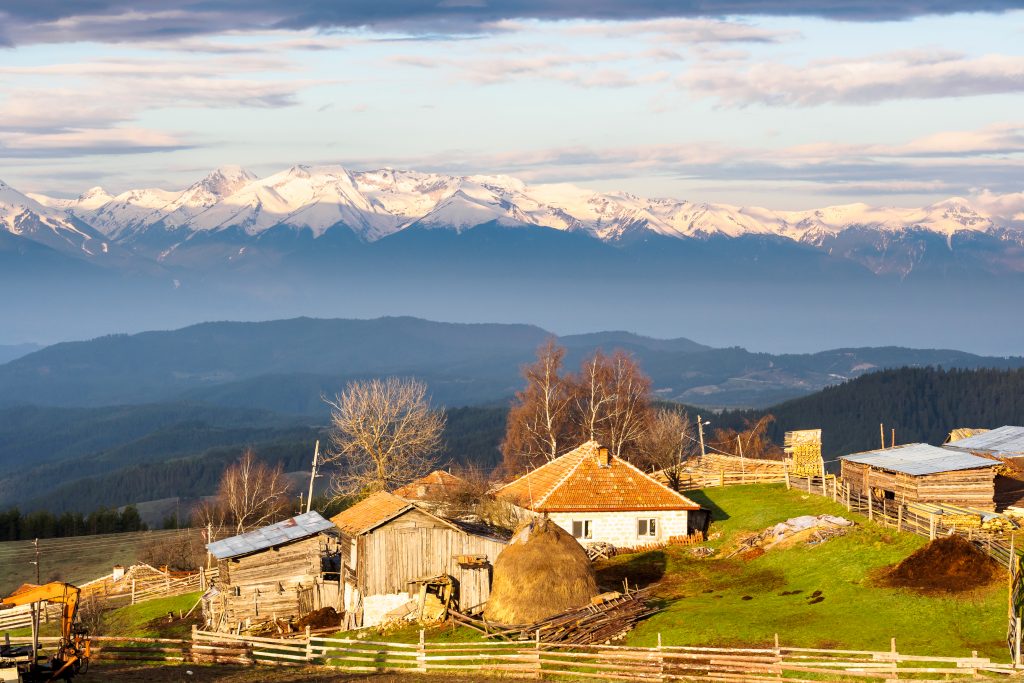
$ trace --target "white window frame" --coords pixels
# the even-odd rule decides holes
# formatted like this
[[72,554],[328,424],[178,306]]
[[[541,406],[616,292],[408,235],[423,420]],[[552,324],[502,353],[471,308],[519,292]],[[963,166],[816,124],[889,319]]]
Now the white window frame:
[[[643,517],[643,518],[636,518],[636,534],[638,539],[657,538],[660,527],[660,522],[658,518]],[[641,523],[646,523],[647,533],[641,533]]]
[[[593,537],[593,525],[592,520],[588,519],[582,520],[572,520],[571,527],[572,525],[572,536],[578,540],[591,540]],[[580,524],[581,535],[577,536],[576,533],[576,524]]]

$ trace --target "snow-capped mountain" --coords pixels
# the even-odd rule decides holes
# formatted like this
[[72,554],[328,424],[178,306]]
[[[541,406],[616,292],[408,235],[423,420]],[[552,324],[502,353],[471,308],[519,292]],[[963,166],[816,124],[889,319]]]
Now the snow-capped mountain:
[[[222,166],[184,190],[139,189],[112,196],[101,188],[92,188],[74,200],[18,195],[43,222],[91,229],[115,241],[162,260],[187,252],[196,237],[229,234],[233,260],[245,252],[237,242],[257,238],[271,229],[306,232],[316,239],[333,230],[348,231],[364,243],[372,243],[407,229],[453,230],[460,233],[481,225],[542,228],[588,235],[606,244],[624,245],[649,238],[699,239],[781,238],[860,263],[876,273],[891,272],[906,275],[943,243],[950,252],[969,235],[983,235],[1020,247],[1024,231],[1011,220],[987,214],[958,196],[921,208],[875,207],[860,203],[800,211],[785,211],[663,198],[647,198],[623,192],[600,192],[566,184],[530,185],[509,176],[459,176],[390,169],[355,172],[340,166],[298,166],[261,178],[235,166]],[[147,241],[156,248],[141,248]]]
[[62,253],[85,257],[102,257],[110,251],[108,242],[91,228],[75,221],[64,211],[58,208],[46,206],[0,181],[0,230],[44,245]]

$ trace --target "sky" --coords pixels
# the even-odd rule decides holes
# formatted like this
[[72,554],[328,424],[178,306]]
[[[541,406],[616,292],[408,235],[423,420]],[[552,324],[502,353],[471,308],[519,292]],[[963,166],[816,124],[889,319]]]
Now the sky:
[[363,0],[329,3],[312,0],[84,0],[0,0],[0,179],[25,192],[72,196],[99,184],[114,193],[137,187],[183,188],[218,165],[239,164],[262,176],[298,164],[338,164],[355,169],[393,167],[458,174],[509,174],[533,183],[567,182],[603,190],[794,210],[847,202],[916,206],[960,195],[1003,213],[1024,210],[1024,2],[921,0],[917,2],[768,0],[687,1]]

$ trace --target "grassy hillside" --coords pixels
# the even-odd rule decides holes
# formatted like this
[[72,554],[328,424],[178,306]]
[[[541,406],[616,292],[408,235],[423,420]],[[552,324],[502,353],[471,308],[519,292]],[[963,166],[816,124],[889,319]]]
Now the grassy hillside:
[[[40,540],[40,581],[62,580],[75,584],[83,583],[110,573],[114,564],[128,565],[144,559],[146,545],[172,539],[183,533],[195,534],[195,543],[199,545],[198,532],[170,531],[149,531],[129,533]],[[31,541],[0,542],[0,594],[6,595],[22,583],[35,582],[35,566],[31,564],[36,554]]]
[[[1004,641],[1006,625],[1006,587],[1001,582],[960,595],[921,595],[908,590],[875,587],[871,576],[927,543],[925,538],[880,527],[819,496],[784,489],[780,484],[711,489],[688,494],[714,511],[713,531],[721,534],[710,545],[728,548],[740,534],[757,531],[797,515],[831,513],[857,521],[854,531],[816,546],[799,545],[788,549],[773,549],[754,559],[697,559],[685,548],[671,547],[662,551],[616,557],[601,566],[603,581],[621,584],[621,575],[645,576],[656,581],[656,592],[665,609],[639,625],[629,637],[630,644],[654,645],[660,632],[665,643],[684,645],[771,645],[777,632],[783,643],[792,646],[887,650],[895,636],[899,652],[967,656],[972,650],[1001,661],[1008,658]],[[825,600],[810,605],[809,597],[818,590]]]

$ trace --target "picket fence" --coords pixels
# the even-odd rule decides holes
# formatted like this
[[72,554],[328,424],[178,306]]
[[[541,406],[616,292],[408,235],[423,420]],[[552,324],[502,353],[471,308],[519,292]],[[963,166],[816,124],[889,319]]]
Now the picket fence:
[[882,680],[964,680],[981,677],[1004,677],[1016,674],[1013,666],[992,661],[973,652],[969,657],[920,656],[898,653],[894,639],[889,651],[871,651],[786,647],[777,642],[770,648],[724,648],[675,646],[639,647],[608,645],[576,645],[545,643],[538,640],[523,642],[482,642],[438,643],[426,642],[422,630],[417,644],[311,635],[287,640],[193,631],[193,661],[280,665],[324,665],[352,673],[432,673],[511,676],[535,678],[568,678],[631,681],[705,680],[736,681],[819,681]]

